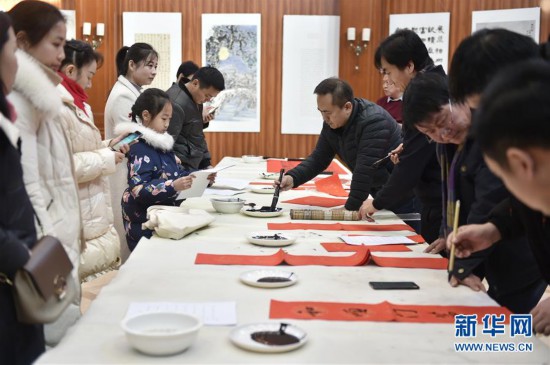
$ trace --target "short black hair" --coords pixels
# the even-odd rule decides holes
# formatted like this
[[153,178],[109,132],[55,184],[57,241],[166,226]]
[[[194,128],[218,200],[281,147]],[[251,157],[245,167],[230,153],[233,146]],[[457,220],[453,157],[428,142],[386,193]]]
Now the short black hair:
[[151,58],[154,57],[158,59],[158,54],[156,50],[150,45],[146,43],[134,43],[131,47],[124,46],[117,52],[116,59],[116,63],[118,76],[126,76],[128,71],[129,65],[130,60],[134,62],[135,64],[144,63]]
[[83,41],[73,39],[66,42],[64,48],[65,58],[62,62],[60,69],[67,65],[74,65],[78,69],[95,61],[97,62],[98,68],[102,66],[103,60],[103,56],[99,53],[94,50],[91,45]]
[[540,56],[540,49],[532,38],[508,30],[496,28],[497,29],[483,29],[476,32],[462,41],[455,51],[451,61],[449,76],[449,85],[452,98],[458,102],[464,102],[467,97],[477,94],[481,94],[483,90],[498,71],[502,68],[519,61]]
[[345,81],[341,79],[337,78],[328,78],[320,82],[314,90],[314,94],[319,95],[323,95],[332,94],[332,104],[337,106],[341,108],[348,102],[352,101],[354,97],[353,90],[349,84]]
[[178,78],[183,73],[183,77],[187,78],[191,75],[192,75],[199,70],[199,66],[195,63],[193,61],[189,60],[182,63],[179,67],[177,71],[176,78]]
[[403,110],[402,112],[404,125],[408,128],[414,128],[420,123],[424,122],[433,114],[438,112],[446,105],[450,103],[450,96],[448,87],[447,76],[432,72],[426,73],[420,73],[411,80],[406,89],[403,96]]
[[507,149],[511,147],[523,148],[536,147],[550,149],[550,64],[542,60],[535,59],[514,64],[502,70],[487,87],[481,99],[480,107],[475,115],[473,124],[477,139],[483,152],[500,165],[507,168],[508,164],[506,153]]
[[223,74],[216,68],[210,66],[206,66],[199,69],[193,75],[192,81],[196,79],[199,81],[199,87],[202,89],[212,87],[218,91],[223,91],[225,88],[225,82]]
[[381,59],[383,58],[389,63],[396,66],[399,69],[404,69],[411,60],[417,72],[418,72],[434,64],[433,60],[429,56],[427,48],[419,36],[411,30],[405,29],[397,31],[382,41],[375,52],[375,66],[381,70]]
[[144,111],[147,110],[151,116],[151,119],[154,119],[162,110],[167,103],[171,103],[170,99],[167,93],[157,88],[149,88],[139,95],[131,109],[131,118],[133,122],[137,122],[137,117],[141,118]]

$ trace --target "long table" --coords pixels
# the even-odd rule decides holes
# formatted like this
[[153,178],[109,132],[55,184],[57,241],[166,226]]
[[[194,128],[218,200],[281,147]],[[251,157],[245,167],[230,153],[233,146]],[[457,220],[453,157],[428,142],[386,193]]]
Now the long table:
[[[265,289],[246,286],[239,281],[240,273],[261,267],[243,266],[194,265],[196,253],[268,255],[278,248],[253,246],[245,240],[246,233],[267,229],[267,222],[288,222],[290,205],[278,204],[287,210],[282,216],[268,219],[247,217],[241,214],[220,214],[215,212],[207,197],[185,200],[185,206],[204,209],[215,215],[216,220],[209,226],[177,241],[154,237],[149,240],[142,240],[112,282],[103,289],[88,311],[68,333],[58,346],[46,352],[37,362],[45,364],[58,363],[76,364],[85,363],[120,364],[127,363],[190,363],[195,364],[212,363],[229,364],[244,363],[281,364],[406,363],[547,363],[550,359],[550,350],[535,337],[528,339],[477,335],[476,342],[529,342],[533,344],[533,352],[455,352],[455,327],[451,324],[425,324],[386,322],[359,322],[286,319],[282,321],[297,325],[308,333],[309,339],[305,346],[292,352],[276,354],[253,353],[235,347],[229,340],[229,334],[233,327],[203,326],[196,342],[187,351],[171,357],[152,357],[141,354],[130,347],[120,326],[131,302],[160,301],[193,302],[236,301],[238,324],[269,322],[269,304],[272,299],[284,301],[317,301],[363,303],[377,303],[385,301],[402,304],[492,306],[497,304],[484,293],[474,292],[467,287],[451,288],[447,282],[447,273],[443,270],[384,268],[371,265],[355,267],[292,266],[291,270],[299,276],[297,285],[279,289]],[[296,243],[285,249],[294,254],[321,254],[319,242],[336,242],[342,231],[293,231],[299,235]],[[238,163],[235,167],[222,171],[219,176],[256,180],[260,171],[265,171],[265,163],[245,164],[238,159],[226,157],[221,163]],[[420,286],[421,290],[399,291],[373,291],[367,282],[384,280],[400,281],[413,280]],[[259,205],[270,205],[271,195],[247,193],[238,196]],[[293,190],[281,193],[281,200],[308,195],[325,195],[311,190]],[[420,255],[425,245],[416,245],[408,255]],[[405,232],[391,232],[387,234],[401,234]]]

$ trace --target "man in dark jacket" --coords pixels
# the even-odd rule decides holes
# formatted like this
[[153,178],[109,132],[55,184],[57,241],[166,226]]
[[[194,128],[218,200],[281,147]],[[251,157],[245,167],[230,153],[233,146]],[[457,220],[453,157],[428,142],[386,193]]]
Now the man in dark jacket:
[[194,74],[192,80],[186,83],[182,80],[168,89],[167,92],[173,104],[173,112],[168,131],[175,139],[174,151],[184,167],[190,171],[211,167],[211,159],[203,129],[208,127],[209,117],[205,123],[203,117],[203,103],[209,101],[225,88],[224,78],[220,71],[212,67],[202,67]]
[[[441,170],[435,154],[435,144],[430,144],[425,137],[417,130],[403,125],[403,149],[388,181],[374,199],[369,199],[364,202],[360,211],[361,216],[370,215],[381,209],[393,210],[408,200],[412,191],[421,204],[421,224],[420,231],[426,242],[432,243],[438,239],[442,216],[441,191]],[[442,75],[446,74],[441,66],[435,66],[433,61],[429,56],[427,48],[417,34],[409,30],[401,30],[391,35],[382,42],[375,53],[375,65],[388,79],[398,85],[401,90],[405,90],[409,82],[419,73],[433,72]],[[440,249],[431,250],[436,244],[429,247],[426,252],[437,253],[444,247],[442,239]]]
[[[475,119],[474,124],[481,148],[489,166],[506,184],[515,196],[503,202],[492,211],[488,223],[460,227],[453,240],[456,246],[457,257],[469,257],[471,252],[489,248],[502,239],[515,237],[526,234],[542,275],[550,284],[550,110],[548,106],[550,102],[550,64],[541,60],[534,60],[514,64],[511,68],[503,70],[488,87],[484,93],[480,109]],[[540,302],[532,312],[535,332],[550,335],[550,298]]]
[[377,168],[372,167],[373,163],[384,157],[401,143],[400,128],[393,118],[381,107],[365,99],[354,98],[352,89],[348,83],[335,77],[323,80],[313,91],[317,96],[318,109],[322,114],[324,122],[320,137],[314,150],[306,160],[285,175],[281,183],[281,189],[287,190],[300,185],[310,180],[327,168],[336,155],[348,166],[353,173],[350,194],[344,208],[350,210],[358,210],[362,203],[370,194],[374,194],[385,183],[389,176],[391,168],[390,163]]
[[[427,73],[416,76],[410,83],[404,95],[404,119],[410,128],[415,128],[437,143],[438,160],[442,163],[444,210],[447,219],[443,223],[444,236],[448,237],[452,229],[455,201],[460,200],[459,225],[486,222],[492,209],[503,200],[509,198],[509,193],[500,180],[487,168],[478,144],[471,132],[471,110],[465,103],[451,103],[446,77]],[[489,284],[488,294],[500,304],[507,307],[513,312],[527,313],[537,304],[547,285],[542,278],[536,264],[533,254],[528,250],[526,236],[502,240],[499,245],[466,259],[457,259],[451,277],[451,284],[455,286],[460,282],[476,290],[484,290],[481,279],[485,275]]]

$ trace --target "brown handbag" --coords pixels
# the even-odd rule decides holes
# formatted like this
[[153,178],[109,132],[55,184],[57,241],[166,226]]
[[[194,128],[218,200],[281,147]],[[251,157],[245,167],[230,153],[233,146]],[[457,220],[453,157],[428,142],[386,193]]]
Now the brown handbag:
[[18,270],[13,283],[16,308],[19,321],[25,323],[49,323],[55,321],[75,298],[77,292],[75,282],[71,274],[73,266],[64,248],[57,238],[50,236],[43,236],[33,248],[31,257],[22,269]]

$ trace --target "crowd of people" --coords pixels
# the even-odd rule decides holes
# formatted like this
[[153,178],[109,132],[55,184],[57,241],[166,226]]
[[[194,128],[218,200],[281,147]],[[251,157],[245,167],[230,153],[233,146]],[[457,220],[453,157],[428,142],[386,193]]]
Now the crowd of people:
[[[399,30],[378,44],[374,63],[382,75],[384,95],[377,103],[356,96],[347,81],[333,77],[321,81],[313,91],[324,123],[316,146],[308,158],[276,182],[284,190],[298,187],[325,170],[336,155],[353,172],[350,193],[344,208],[367,218],[384,208],[399,213],[420,212],[419,231],[429,245],[425,252],[445,256],[454,244],[457,258],[449,283],[486,291],[495,301],[517,313],[532,313],[535,331],[550,336],[550,299],[539,301],[550,282],[550,77],[549,44],[538,46],[531,38],[503,29],[480,30],[462,41],[454,53],[448,75],[434,63],[418,34],[408,30]],[[66,20],[57,8],[42,1],[30,0],[19,3],[6,13],[0,12],[0,162],[3,172],[0,182],[0,364],[30,364],[45,350],[45,345],[55,346],[80,316],[80,293],[55,322],[43,325],[18,322],[10,281],[29,259],[37,239],[48,234],[59,239],[73,264],[72,277],[79,283],[91,281],[121,265],[121,246],[133,250],[142,238],[150,238],[153,232],[141,226],[151,205],[179,205],[178,193],[192,186],[195,171],[213,167],[204,132],[215,115],[203,106],[226,88],[223,74],[214,67],[200,67],[191,61],[183,62],[170,89],[146,88],[156,77],[159,55],[151,45],[140,42],[120,49],[116,57],[118,77],[105,104],[105,140],[96,126],[86,92],[105,59],[86,42],[66,39]],[[459,229],[453,233],[454,206],[460,200]],[[136,139],[130,143],[127,138],[138,131]]]

